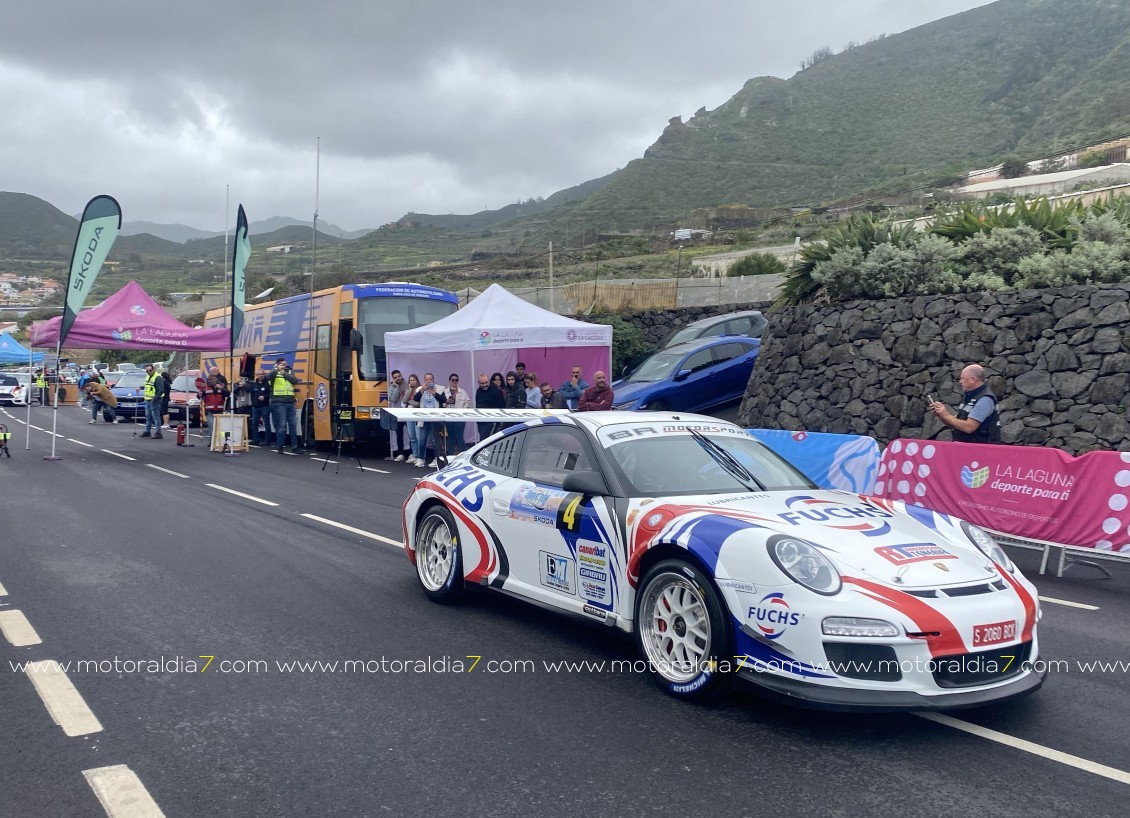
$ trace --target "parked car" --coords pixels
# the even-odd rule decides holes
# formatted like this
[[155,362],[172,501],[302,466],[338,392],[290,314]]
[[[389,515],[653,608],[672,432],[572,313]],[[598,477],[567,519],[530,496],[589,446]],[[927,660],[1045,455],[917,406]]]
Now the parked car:
[[739,680],[778,702],[838,710],[940,710],[993,704],[1034,692],[1047,675],[1039,660],[1037,591],[988,532],[959,519],[915,505],[818,488],[787,462],[735,425],[702,415],[599,412],[540,418],[499,432],[417,483],[401,510],[405,547],[425,596],[437,602],[452,601],[470,586],[511,596],[634,636],[645,666],[665,692],[682,699],[703,697]]
[[189,427],[200,427],[202,406],[195,384],[196,380],[202,376],[202,370],[182,370],[173,380],[171,387],[169,406],[169,413],[170,423],[187,420]]
[[743,395],[751,375],[760,344],[760,339],[732,337],[721,337],[688,342],[660,350],[648,358],[627,378],[613,383],[614,409],[701,411],[738,399]]
[[725,335],[736,335],[754,338],[759,338],[769,322],[760,311],[750,310],[730,313],[698,320],[673,331],[660,344],[658,348],[661,349],[694,340]]
[[146,376],[144,371],[130,372],[122,374],[111,388],[112,393],[117,397],[118,403],[115,412],[117,418],[135,421],[145,419],[145,410],[143,393]]
[[22,372],[20,373],[0,373],[0,405],[13,405],[26,406],[30,392],[30,385],[31,379],[29,374]]

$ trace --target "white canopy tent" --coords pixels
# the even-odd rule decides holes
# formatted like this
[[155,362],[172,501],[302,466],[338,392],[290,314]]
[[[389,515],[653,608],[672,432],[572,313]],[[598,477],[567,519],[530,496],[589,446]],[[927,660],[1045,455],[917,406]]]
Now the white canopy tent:
[[498,284],[493,284],[465,307],[438,321],[415,329],[386,333],[385,340],[389,371],[400,370],[406,378],[414,372],[422,379],[425,372],[432,372],[439,386],[446,386],[451,373],[459,375],[461,385],[473,398],[479,373],[508,372],[519,360],[538,377],[538,382],[548,381],[556,389],[569,379],[572,365],[580,365],[588,382],[592,383],[592,372],[599,370],[610,372],[612,327],[568,318],[538,307],[512,294]]

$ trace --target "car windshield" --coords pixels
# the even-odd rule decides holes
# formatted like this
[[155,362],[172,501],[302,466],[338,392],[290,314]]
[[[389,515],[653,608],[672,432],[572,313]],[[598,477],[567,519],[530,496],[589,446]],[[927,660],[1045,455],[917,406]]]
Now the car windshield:
[[144,386],[147,375],[143,372],[129,372],[120,376],[115,385],[116,387],[127,388],[135,388]]
[[666,379],[677,373],[675,369],[685,356],[685,352],[659,352],[646,359],[628,379],[629,382],[654,382]]
[[[621,478],[634,495],[647,496],[746,492],[751,488],[732,473],[706,448],[687,433],[666,433],[652,437],[655,426],[639,427],[636,433],[645,435],[615,442],[608,446],[608,454]],[[814,484],[789,464],[753,437],[739,433],[711,433],[703,428],[705,436],[723,448],[761,484],[768,490],[797,489],[814,489]]]
[[181,374],[174,379],[171,385],[171,391],[196,391],[195,382],[196,376],[192,376]]
[[695,327],[691,326],[680,330],[671,337],[664,346],[668,347],[683,342],[697,339],[702,331],[702,327]]
[[18,386],[19,382],[14,376],[6,375],[0,375],[0,386]]

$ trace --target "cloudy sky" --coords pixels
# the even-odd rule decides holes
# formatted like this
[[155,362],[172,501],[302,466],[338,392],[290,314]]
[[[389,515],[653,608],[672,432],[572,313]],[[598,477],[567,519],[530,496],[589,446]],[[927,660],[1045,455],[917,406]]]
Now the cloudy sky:
[[74,214],[96,193],[110,193],[122,203],[124,218],[223,230],[226,186],[230,186],[230,221],[240,201],[252,220],[283,215],[310,220],[315,208],[316,140],[321,139],[319,218],[350,230],[376,226],[411,211],[430,213],[472,212],[550,193],[608,173],[642,155],[672,116],[718,107],[756,75],[792,76],[803,58],[825,45],[839,52],[845,43],[898,32],[984,4],[989,0],[719,0],[702,4],[670,0],[351,0],[224,0],[36,0],[6,4],[0,29],[0,97],[5,115],[0,130],[0,190],[30,193]]

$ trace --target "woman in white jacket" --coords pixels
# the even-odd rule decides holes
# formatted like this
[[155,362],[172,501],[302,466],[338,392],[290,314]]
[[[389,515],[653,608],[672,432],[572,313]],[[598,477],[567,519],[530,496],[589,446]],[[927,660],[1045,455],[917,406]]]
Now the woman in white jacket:
[[[446,401],[446,408],[465,409],[472,409],[472,401],[468,392],[459,386],[460,378],[458,374],[452,373],[449,378],[448,386],[444,390]],[[465,439],[466,421],[455,421],[446,423],[448,439],[449,454],[457,454],[465,448]]]

